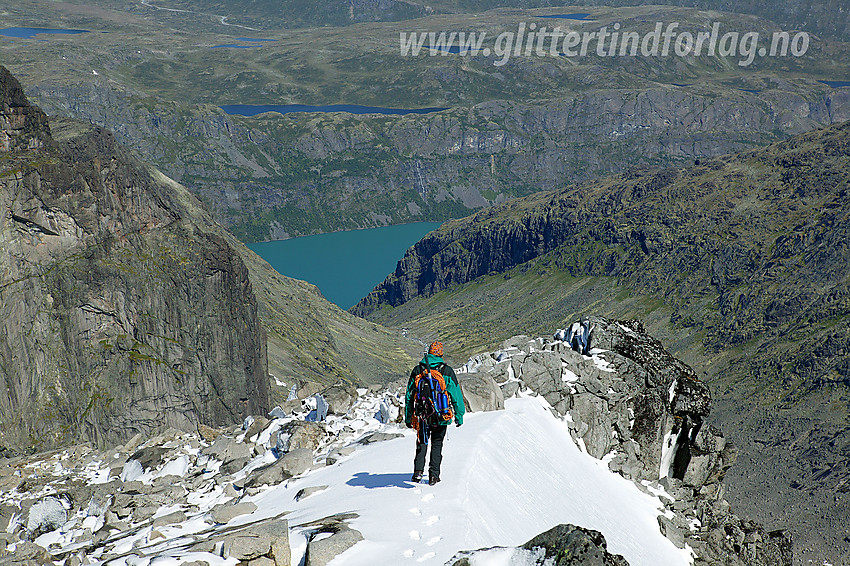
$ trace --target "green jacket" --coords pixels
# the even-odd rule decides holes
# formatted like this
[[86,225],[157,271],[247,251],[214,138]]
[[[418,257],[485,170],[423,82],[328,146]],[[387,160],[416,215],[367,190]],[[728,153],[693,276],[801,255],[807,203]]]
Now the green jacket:
[[[454,417],[455,423],[459,425],[463,423],[463,417],[465,413],[465,408],[462,391],[453,369],[445,363],[441,357],[430,354],[426,354],[422,361],[412,369],[407,387],[405,399],[405,423],[409,426],[412,421],[414,388],[415,378],[420,372],[420,369],[423,365],[436,370],[440,365],[444,366],[440,370],[446,382],[446,386],[450,399],[454,413]],[[450,423],[446,421],[438,423],[444,426]]]

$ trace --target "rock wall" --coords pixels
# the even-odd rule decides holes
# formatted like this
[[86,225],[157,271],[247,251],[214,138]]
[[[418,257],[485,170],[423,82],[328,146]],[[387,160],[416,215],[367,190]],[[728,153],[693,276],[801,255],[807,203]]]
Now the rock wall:
[[134,159],[104,130],[58,120],[51,134],[45,114],[27,102],[18,82],[0,67],[0,120],[2,147],[0,167],[0,424],[0,448],[37,449],[72,440],[88,439],[98,443],[113,442],[166,426],[192,430],[199,423],[218,425],[241,421],[244,415],[268,410],[268,380],[265,339],[246,267],[238,255],[212,227],[213,221],[196,207],[195,200]]
[[505,199],[629,169],[635,166],[666,166],[742,150],[850,118],[850,92],[817,84],[776,84],[757,94],[734,89],[708,93],[652,84],[641,88],[593,88],[564,94],[563,98],[535,101],[493,100],[434,114],[399,116],[380,116],[310,113],[245,119],[208,106],[191,107],[154,99],[100,81],[70,86],[34,85],[29,92],[49,113],[87,120],[115,131],[119,139],[194,192],[210,206],[219,221],[245,241],[285,238],[303,234],[424,220],[456,218]]

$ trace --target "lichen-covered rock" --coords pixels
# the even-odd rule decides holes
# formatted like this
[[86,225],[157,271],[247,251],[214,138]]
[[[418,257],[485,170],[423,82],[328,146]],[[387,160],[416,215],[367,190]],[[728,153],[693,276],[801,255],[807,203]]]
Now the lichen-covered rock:
[[321,394],[328,406],[328,414],[344,415],[351,409],[358,396],[357,391],[354,384],[342,382],[323,390]]
[[501,389],[496,383],[494,379],[486,372],[475,372],[473,373],[459,373],[457,376],[463,393],[464,401],[468,410],[472,412],[478,412],[498,410],[504,408],[504,397]]

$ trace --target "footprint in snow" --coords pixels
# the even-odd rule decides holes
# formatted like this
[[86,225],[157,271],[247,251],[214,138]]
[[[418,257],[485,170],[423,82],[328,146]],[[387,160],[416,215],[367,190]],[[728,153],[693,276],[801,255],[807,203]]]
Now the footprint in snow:
[[428,526],[432,526],[438,522],[439,520],[439,516],[437,515],[432,515],[426,519],[425,524]]
[[434,552],[429,552],[417,559],[417,562],[421,563],[431,559],[432,558],[437,554]]
[[421,536],[419,532],[415,530],[411,530],[409,534],[410,539],[415,540],[420,540]]
[[418,517],[422,515],[422,513],[420,509],[416,508],[412,508],[408,510],[413,515]]
[[406,558],[412,558],[414,554],[414,550],[412,549],[407,549],[403,552],[403,556]]
[[428,540],[426,543],[427,546],[432,546],[438,543],[441,539],[441,537],[437,536],[435,536]]
[[429,493],[424,496],[421,499],[422,502],[426,502],[426,503],[431,501],[434,499],[434,495],[433,493]]

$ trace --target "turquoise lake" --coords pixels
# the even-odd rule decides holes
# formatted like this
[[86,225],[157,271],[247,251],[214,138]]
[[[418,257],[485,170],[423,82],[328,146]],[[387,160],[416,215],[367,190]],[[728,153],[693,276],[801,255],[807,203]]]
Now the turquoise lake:
[[285,240],[249,244],[249,248],[266,260],[279,273],[316,284],[327,299],[346,310],[354,305],[395,269],[396,265],[406,250],[426,234],[440,226],[439,222],[422,222],[369,229],[339,232],[302,237]]

